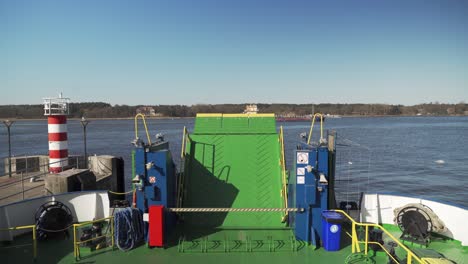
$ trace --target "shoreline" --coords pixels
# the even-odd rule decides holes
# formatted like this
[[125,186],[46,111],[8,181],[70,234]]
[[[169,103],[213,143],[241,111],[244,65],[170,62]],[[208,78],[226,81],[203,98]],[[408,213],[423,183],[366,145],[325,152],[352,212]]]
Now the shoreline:
[[[43,117],[45,118],[0,118],[0,120],[24,121],[47,121],[47,117]],[[165,120],[186,119],[193,119],[196,117],[146,117],[148,116],[144,117],[148,120],[150,119]],[[134,117],[128,117],[102,118],[91,118],[86,118],[86,120],[91,120],[89,121],[96,120],[134,120]],[[67,120],[81,120],[81,118],[77,118],[73,117],[74,118],[67,118]]]
[[[333,116],[323,116],[327,119],[353,118],[380,118],[384,117],[386,118],[407,117],[468,117],[468,115],[409,115],[337,115]],[[154,117],[146,116],[145,118],[148,120],[169,120],[190,119],[195,119],[195,117]],[[43,120],[46,121],[47,119],[46,117],[42,118],[20,118],[11,117],[7,118],[0,118],[0,119],[4,120],[23,121],[39,121]],[[114,117],[92,118],[85,118],[88,120],[134,120],[135,117]],[[81,120],[81,118],[77,118],[73,117],[74,118],[68,118],[68,120]],[[288,121],[277,121],[280,122],[290,122]],[[304,120],[304,122],[311,121],[309,120]]]

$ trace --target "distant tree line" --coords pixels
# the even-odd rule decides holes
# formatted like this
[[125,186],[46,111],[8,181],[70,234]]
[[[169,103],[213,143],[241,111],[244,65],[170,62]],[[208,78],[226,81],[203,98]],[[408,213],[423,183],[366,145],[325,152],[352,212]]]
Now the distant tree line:
[[[280,115],[306,115],[311,114],[312,109],[317,112],[334,115],[354,115],[363,116],[388,115],[392,116],[405,115],[434,115],[438,116],[447,115],[468,115],[468,104],[464,103],[452,104],[444,104],[435,102],[410,106],[382,104],[313,104],[257,104],[258,108],[261,113],[274,113]],[[84,103],[70,103],[70,118],[80,118],[83,116],[91,118],[126,118],[134,116],[141,105],[134,106],[124,105],[113,105],[102,102],[88,102]],[[193,117],[198,113],[242,113],[245,108],[245,104],[197,104],[192,106],[182,105],[148,105],[154,108],[158,116],[169,117]],[[43,118],[43,105],[2,105],[0,108],[0,118],[34,119]]]

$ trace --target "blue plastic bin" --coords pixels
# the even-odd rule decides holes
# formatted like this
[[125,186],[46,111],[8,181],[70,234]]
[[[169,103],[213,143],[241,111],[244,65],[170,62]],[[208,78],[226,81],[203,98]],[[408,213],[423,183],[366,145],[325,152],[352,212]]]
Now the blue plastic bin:
[[341,232],[342,228],[341,226],[344,219],[342,215],[336,212],[332,211],[322,211],[322,242],[323,246],[326,251],[336,251],[340,250],[340,244]]

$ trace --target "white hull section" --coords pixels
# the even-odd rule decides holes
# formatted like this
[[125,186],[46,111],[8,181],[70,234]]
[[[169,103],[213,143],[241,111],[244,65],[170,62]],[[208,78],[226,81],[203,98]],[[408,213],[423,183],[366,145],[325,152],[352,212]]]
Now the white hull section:
[[452,238],[461,242],[463,246],[468,246],[468,210],[458,207],[429,200],[412,197],[401,196],[386,194],[365,194],[362,200],[361,207],[361,221],[382,224],[390,224],[394,225],[394,209],[404,206],[411,203],[415,203],[422,204],[430,208],[443,222],[447,228],[447,231],[441,234],[447,237]]
[[[91,191],[89,192],[76,192],[50,196],[46,196],[27,200],[3,206],[0,206],[0,228],[14,227],[18,226],[31,225],[35,224],[35,214],[38,208],[43,204],[50,201],[59,201],[66,205],[71,210],[73,217],[73,222],[80,222],[91,221],[94,219],[101,219],[109,216],[109,210],[110,206],[107,191]],[[13,236],[17,236],[21,234],[31,232],[31,229],[12,231],[4,231],[0,232],[0,241],[8,241],[13,239]]]

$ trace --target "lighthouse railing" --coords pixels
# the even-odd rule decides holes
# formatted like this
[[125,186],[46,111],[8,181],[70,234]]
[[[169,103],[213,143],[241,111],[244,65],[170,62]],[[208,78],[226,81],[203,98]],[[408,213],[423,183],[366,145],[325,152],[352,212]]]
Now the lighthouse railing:
[[44,109],[44,114],[45,116],[54,115],[68,115],[69,113],[69,107],[70,99],[68,98],[45,98],[43,99]]

